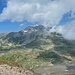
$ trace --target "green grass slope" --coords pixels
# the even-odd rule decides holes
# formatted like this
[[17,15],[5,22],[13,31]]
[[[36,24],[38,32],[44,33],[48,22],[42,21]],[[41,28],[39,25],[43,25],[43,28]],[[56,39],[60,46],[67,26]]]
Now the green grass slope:
[[[6,50],[6,53],[4,55],[0,56],[0,60],[3,61],[5,61],[3,60],[10,62],[8,61],[16,63],[20,66],[24,68],[26,67],[29,68],[33,68],[41,66],[50,66],[52,64],[61,64],[67,62],[67,63],[71,62],[75,62],[75,41],[72,41],[64,39],[61,35],[56,33],[53,33],[49,36],[45,37],[41,37],[37,38],[33,41],[23,46],[27,47],[25,49],[17,48],[17,45],[12,45],[10,51],[7,52]],[[11,47],[9,46],[11,45],[7,44],[8,46],[6,47]],[[13,47],[14,46],[16,47]]]

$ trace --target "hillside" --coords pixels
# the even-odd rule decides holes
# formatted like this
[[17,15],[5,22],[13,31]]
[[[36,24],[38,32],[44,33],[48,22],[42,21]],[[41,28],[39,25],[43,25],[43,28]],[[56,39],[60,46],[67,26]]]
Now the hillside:
[[[73,57],[74,59],[75,55],[75,47],[74,49],[75,44],[74,41],[67,40],[62,37],[62,35],[55,33],[51,33],[51,34],[45,37],[41,36],[38,36],[36,39],[25,45],[23,45],[21,44],[19,49],[17,45],[15,47],[12,45],[14,47],[9,46],[12,47],[8,50],[11,51],[7,53],[1,57],[1,59],[8,60],[14,61],[15,63],[15,60],[18,64],[20,61],[20,64],[22,59],[22,63],[23,61],[22,66],[23,64],[23,62],[25,66],[26,66],[24,62],[25,61],[28,63],[28,62],[32,61],[30,64],[33,62],[34,59],[35,63],[39,61],[42,61],[46,63],[47,62],[51,62],[53,64],[57,64],[62,62],[63,63],[67,62],[71,61],[69,62],[73,61],[72,58]],[[27,59],[25,58],[26,56],[24,55],[28,55]],[[15,56],[15,57],[12,56],[16,55]],[[15,51],[16,49],[16,53]],[[24,58],[25,60],[23,60]],[[22,51],[24,52],[21,52]],[[26,53],[28,54],[25,54]],[[30,57],[32,58],[29,58]],[[68,58],[69,57],[71,58]]]
[[[39,69],[43,67],[48,69],[49,68],[54,67],[53,69],[57,67],[58,64],[58,66],[62,65],[66,67],[70,64],[74,64],[75,62],[75,42],[74,40],[70,40],[64,39],[62,35],[58,33],[54,32],[53,32],[49,34],[45,33],[47,34],[44,33],[44,29],[47,30],[43,27],[41,26],[38,26],[34,27],[29,27],[21,31],[17,32],[13,32],[6,35],[2,38],[0,40],[1,45],[0,46],[1,47],[0,50],[1,55],[0,58],[1,64],[7,64],[11,66],[12,65],[14,66],[15,65],[20,67],[24,69],[27,68],[29,68],[30,70],[30,68],[38,72],[39,74],[38,70],[39,72]],[[64,69],[63,67],[63,71],[60,72],[63,72],[64,70]],[[47,75],[50,75],[50,71],[49,74]],[[41,31],[40,29],[41,27]],[[65,69],[66,71],[66,68]]]

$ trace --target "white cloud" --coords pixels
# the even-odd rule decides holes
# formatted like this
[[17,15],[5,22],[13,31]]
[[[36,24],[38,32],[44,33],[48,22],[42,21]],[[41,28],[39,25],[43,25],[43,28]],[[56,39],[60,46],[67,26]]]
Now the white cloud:
[[21,25],[20,23],[20,27],[23,27],[24,26],[23,22]]
[[73,21],[71,22],[66,24],[62,26],[58,26],[56,29],[56,32],[62,33],[61,34],[65,37],[63,38],[75,40],[75,21]]
[[58,24],[60,20],[62,17],[62,15],[70,10],[71,10],[75,11],[74,6],[75,6],[74,2],[75,4],[75,0],[54,0],[56,1],[48,0],[8,0],[7,5],[7,7],[3,9],[3,13],[0,14],[0,21],[9,20],[14,21],[21,22],[25,20],[28,20],[30,22],[34,22],[32,23],[37,22],[38,24],[51,25]]

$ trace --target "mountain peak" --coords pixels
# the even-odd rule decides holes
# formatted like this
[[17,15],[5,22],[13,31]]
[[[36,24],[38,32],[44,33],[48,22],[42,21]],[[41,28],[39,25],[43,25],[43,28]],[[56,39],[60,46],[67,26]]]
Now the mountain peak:
[[35,40],[36,37],[41,35],[45,35],[45,27],[41,25],[40,25],[33,27],[34,26],[30,26],[26,28],[25,29],[18,32],[12,32],[5,36],[7,37],[3,38],[6,39],[10,42],[14,42],[19,44],[23,44],[21,43],[25,44],[30,42],[34,40]]

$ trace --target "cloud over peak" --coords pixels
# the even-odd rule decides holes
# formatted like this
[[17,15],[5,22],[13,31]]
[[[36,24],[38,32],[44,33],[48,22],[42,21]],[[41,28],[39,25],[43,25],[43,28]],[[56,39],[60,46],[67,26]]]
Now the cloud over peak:
[[64,37],[64,38],[68,39],[75,40],[75,21],[73,21],[71,22],[66,24],[62,26],[58,26],[56,29],[56,32],[61,33]]

